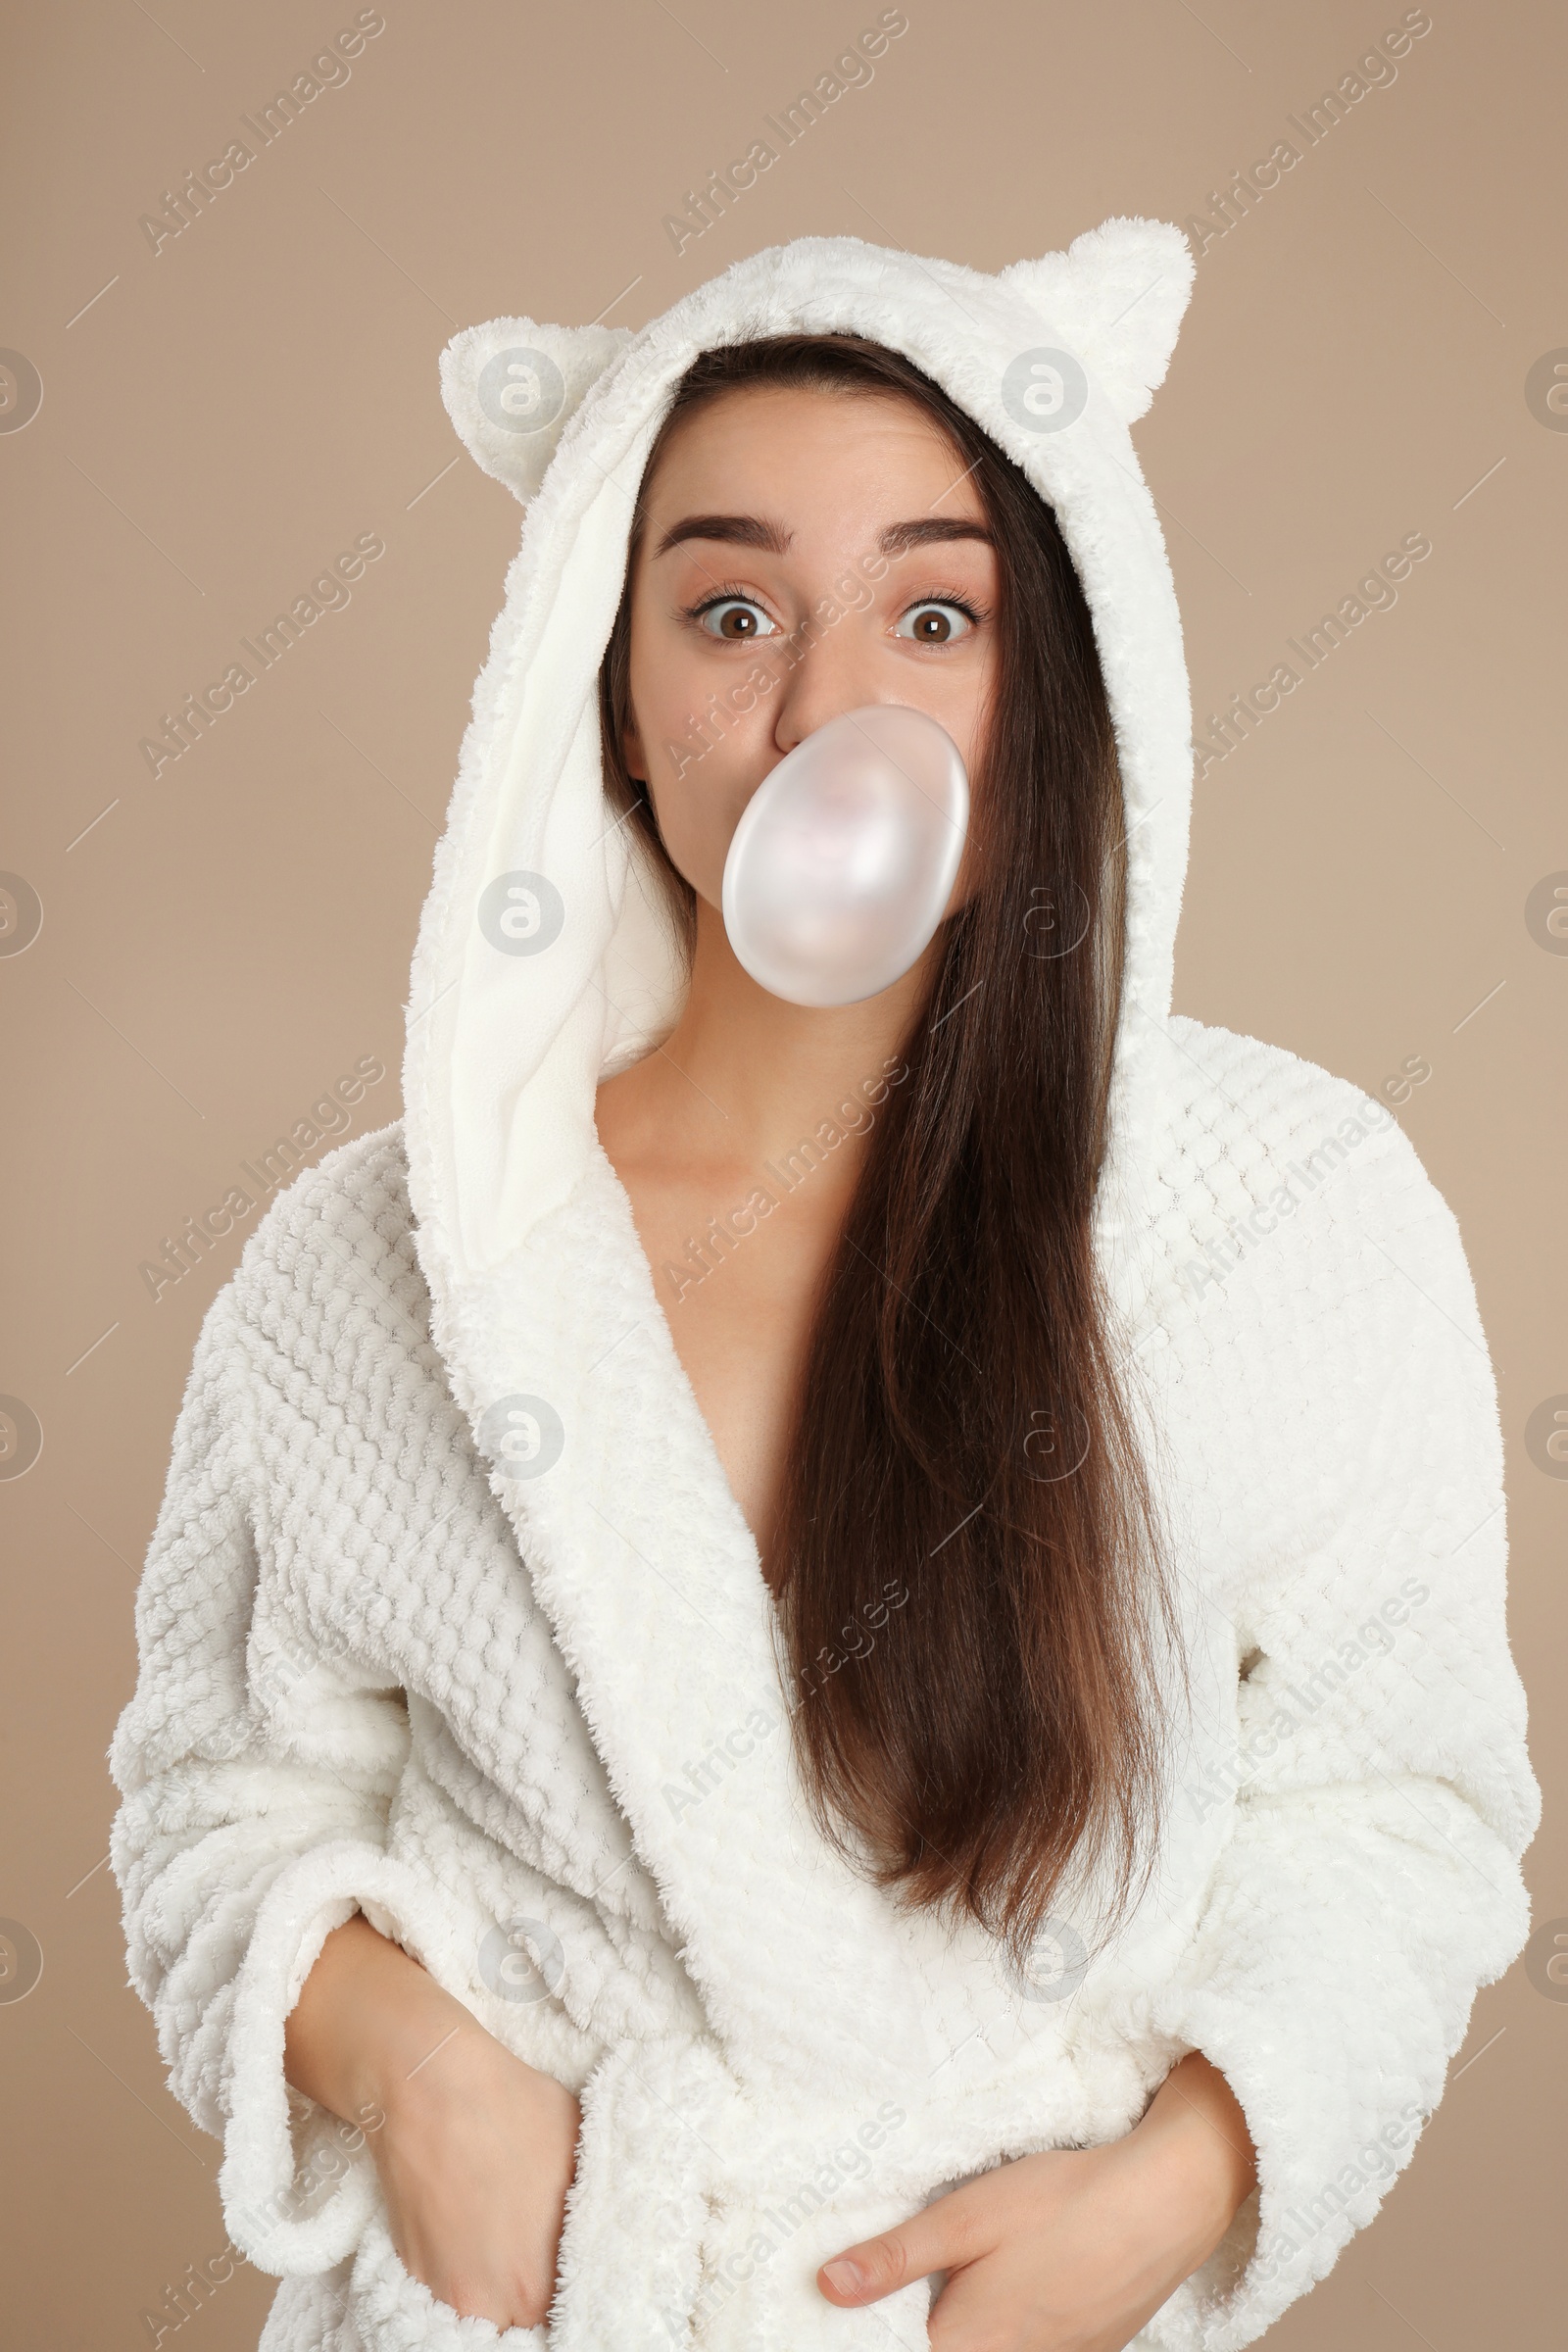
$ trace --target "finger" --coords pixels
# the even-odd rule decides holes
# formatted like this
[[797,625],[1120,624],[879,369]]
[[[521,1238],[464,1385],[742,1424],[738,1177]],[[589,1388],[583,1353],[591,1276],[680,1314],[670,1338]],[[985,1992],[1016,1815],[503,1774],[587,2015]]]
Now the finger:
[[817,2275],[818,2287],[827,2299],[841,2306],[854,2307],[879,2300],[906,2284],[940,2270],[950,2270],[974,2259],[981,2250],[969,2208],[956,2191],[942,2197],[895,2230],[850,2246],[821,2266]]

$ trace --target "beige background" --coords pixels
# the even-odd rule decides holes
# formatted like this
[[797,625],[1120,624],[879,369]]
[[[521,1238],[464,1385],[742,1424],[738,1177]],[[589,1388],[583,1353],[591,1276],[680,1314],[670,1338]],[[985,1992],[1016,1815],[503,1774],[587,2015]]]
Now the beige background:
[[[41,896],[42,933],[0,966],[11,1116],[2,1206],[9,1269],[0,1378],[42,1421],[42,1456],[0,1494],[6,1559],[3,1914],[42,1943],[42,1981],[1,2011],[9,2343],[108,2352],[152,2340],[141,2313],[221,2245],[216,2149],[168,2095],[148,2018],[124,1984],[103,1751],[133,1676],[131,1602],[197,1325],[254,1220],[154,1302],[137,1268],[362,1055],[384,1060],[355,1132],[395,1116],[406,969],[468,702],[520,517],[458,451],[437,397],[436,353],[455,328],[502,313],[636,325],[743,253],[803,232],[849,232],[995,269],[1124,211],[1187,221],[1235,169],[1263,156],[1404,12],[1380,0],[953,7],[908,0],[909,30],[720,223],[677,255],[661,221],[697,178],[739,153],[878,11],[847,0],[717,12],[695,1],[385,8],[385,31],[198,220],[154,255],[138,220],[356,17],[354,5],[100,4],[14,14],[1,168],[11,235],[0,334],[40,371],[43,407],[0,444],[8,521],[5,646],[15,660],[1,858]],[[1562,12],[1434,0],[1432,30],[1236,226],[1207,243],[1172,376],[1137,435],[1170,535],[1200,716],[1256,680],[1406,532],[1430,537],[1432,556],[1200,790],[1177,988],[1185,1011],[1282,1043],[1377,1092],[1412,1056],[1431,1070],[1397,1110],[1464,1230],[1498,1368],[1513,1504],[1512,1639],[1534,1695],[1536,1763],[1558,1801],[1529,1860],[1540,1921],[1567,1923],[1559,1687],[1567,1482],[1526,1426],[1568,1383],[1558,1178],[1567,958],[1526,902],[1568,858],[1560,743],[1563,498],[1568,437],[1525,389],[1534,363],[1565,345]],[[1269,2340],[1298,2352],[1560,2342],[1560,2113],[1568,2021],[1538,1957],[1482,1995],[1442,2110],[1378,2220]],[[363,531],[387,553],[192,751],[153,780],[137,743]],[[179,2334],[200,2352],[254,2345],[272,2282],[243,2269]]]

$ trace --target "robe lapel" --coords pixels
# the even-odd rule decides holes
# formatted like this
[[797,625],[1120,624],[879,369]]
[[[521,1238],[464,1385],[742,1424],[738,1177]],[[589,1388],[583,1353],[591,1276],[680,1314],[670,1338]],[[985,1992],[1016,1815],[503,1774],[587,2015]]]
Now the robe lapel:
[[775,1618],[758,1553],[676,1353],[624,1192],[597,1142],[571,1198],[535,1226],[514,1257],[476,1284],[454,1317],[439,1316],[455,1389],[471,1413],[537,1593],[573,1675],[589,1730],[720,2043],[742,2076],[786,2075],[792,2091],[833,2095],[927,2076],[931,2065],[918,1990],[891,1904],[827,1845],[807,1812],[796,1776],[787,1709],[773,1651]]

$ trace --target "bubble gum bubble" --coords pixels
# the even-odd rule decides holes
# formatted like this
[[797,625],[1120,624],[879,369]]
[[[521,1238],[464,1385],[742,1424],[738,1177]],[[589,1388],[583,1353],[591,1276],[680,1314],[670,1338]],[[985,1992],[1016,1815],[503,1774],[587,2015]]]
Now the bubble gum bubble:
[[890,986],[911,967],[936,932],[956,877],[967,828],[970,796],[963,760],[944,727],[924,713],[903,706],[875,705],[839,715],[808,735],[768,773],[741,815],[726,858],[720,902],[726,930],[739,962],[768,992],[803,1006],[825,1007],[859,1002]]

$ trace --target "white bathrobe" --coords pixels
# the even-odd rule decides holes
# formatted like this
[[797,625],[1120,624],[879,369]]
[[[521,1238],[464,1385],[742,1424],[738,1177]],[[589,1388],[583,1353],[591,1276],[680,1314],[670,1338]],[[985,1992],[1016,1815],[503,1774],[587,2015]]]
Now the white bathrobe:
[[[1259,2182],[1216,2256],[1166,2302],[1138,2344],[1228,2352],[1254,2339],[1371,2218],[1437,2102],[1474,1998],[1519,1953],[1529,1923],[1518,1862],[1539,1811],[1505,1629],[1501,1448],[1493,1371],[1455,1222],[1388,1110],[1293,1054],[1170,1012],[1171,958],[1187,854],[1192,763],[1188,687],[1169,565],[1128,431],[1163,375],[1193,274],[1177,230],[1124,220],[994,276],[844,239],[807,239],[748,258],[637,333],[505,319],[458,336],[442,363],[446,402],[469,450],[526,505],[413,962],[403,1121],[337,1149],[274,1199],[202,1327],[137,1610],[141,1674],[111,1749],[122,1803],[112,1838],[134,1985],[152,2010],[174,2095],[225,2146],[220,2183],[232,2241],[281,2283],[262,2341],[269,2352],[451,2352],[497,2342],[569,2352],[878,2352],[926,2344],[929,2281],[853,2313],[819,2297],[816,2266],[966,2176],[1019,2154],[1123,2135],[1180,2054],[1202,2048],[1235,2087],[1259,2155]],[[657,887],[602,792],[595,678],[622,586],[631,500],[670,387],[702,348],[789,329],[864,332],[906,353],[984,427],[1054,506],[1089,598],[1119,742],[1131,858],[1126,988],[1096,1235],[1177,1565],[1196,1693],[1151,1890],[1119,1939],[1096,1938],[1083,1907],[1058,1910],[1020,1978],[987,1936],[904,1912],[827,1847],[802,1807],[760,1559],[675,1353],[660,1292],[593,1121],[595,1085],[668,1031],[683,983]],[[580,2094],[584,2124],[549,2327],[503,2331],[443,2305],[397,2261],[367,2141],[283,2082],[283,2023],[325,1936],[357,1909],[405,1945],[495,2036]]]

